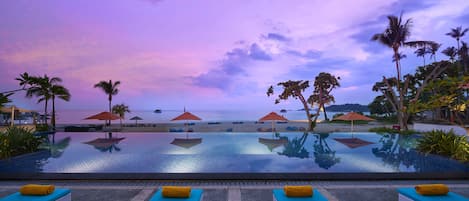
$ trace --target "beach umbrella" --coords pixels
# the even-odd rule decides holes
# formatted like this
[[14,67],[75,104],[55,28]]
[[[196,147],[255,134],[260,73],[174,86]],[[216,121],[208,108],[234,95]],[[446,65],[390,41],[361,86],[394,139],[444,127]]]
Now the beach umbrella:
[[182,121],[180,120],[186,121],[185,125],[186,129],[186,138],[188,137],[187,130],[188,128],[187,121],[192,120],[200,120],[202,119],[189,112],[184,112],[184,113],[172,119],[171,121]]
[[274,132],[274,122],[277,121],[289,121],[286,118],[274,112],[272,112],[263,117],[258,120],[261,121],[272,121],[272,132]]
[[109,112],[103,112],[99,113],[95,115],[90,116],[84,119],[87,120],[93,120],[91,119],[100,120],[115,120],[120,119],[120,117],[116,115]]
[[176,138],[169,144],[171,144],[188,149],[201,143],[202,143],[202,138],[196,138],[186,139],[180,138]]
[[[87,120],[106,120],[104,121],[110,120],[108,121],[120,119],[120,117],[112,113],[108,112],[102,112],[95,115],[90,116],[84,119]],[[112,138],[112,132],[109,132],[109,138]]]
[[136,125],[137,125],[137,121],[140,120],[144,120],[142,118],[138,116],[133,116],[135,117],[130,118],[130,120],[135,120],[136,121]]
[[284,138],[278,139],[259,138],[258,138],[258,142],[267,146],[270,151],[272,152],[272,150],[285,144],[288,143],[288,140]]
[[336,120],[351,121],[351,126],[352,138],[353,136],[353,128],[354,126],[353,121],[359,120],[366,121],[374,121],[374,119],[370,118],[360,114],[354,112],[350,112],[346,114],[338,117],[333,120]]

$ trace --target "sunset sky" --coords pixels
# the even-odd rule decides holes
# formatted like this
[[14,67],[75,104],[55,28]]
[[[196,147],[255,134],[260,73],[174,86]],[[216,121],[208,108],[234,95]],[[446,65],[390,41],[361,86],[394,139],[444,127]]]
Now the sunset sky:
[[[73,99],[69,102],[57,101],[58,109],[92,109],[107,108],[107,97],[102,91],[93,87],[99,80],[121,80],[120,93],[114,97],[113,103],[124,103],[132,109],[153,110],[157,108],[168,109],[256,109],[301,108],[299,101],[293,100],[274,105],[274,97],[266,97],[266,91],[269,86],[285,80],[312,80],[320,72],[327,72],[340,77],[341,87],[335,90],[336,104],[351,103],[369,104],[378,93],[371,91],[372,85],[384,76],[395,76],[395,68],[392,62],[392,50],[370,39],[373,34],[382,32],[387,24],[387,15],[399,15],[404,11],[404,19],[412,18],[411,40],[432,40],[442,44],[441,50],[449,46],[456,46],[456,40],[444,34],[458,26],[469,27],[469,1],[465,0],[412,0],[356,0],[352,1],[334,0],[325,1],[233,0],[83,0],[77,1],[51,0],[1,0],[0,5],[0,92],[20,88],[15,78],[24,72],[34,75],[46,75],[62,78],[64,86],[70,90]],[[404,49],[407,58],[402,61],[404,73],[414,72],[417,65],[422,65],[422,58],[416,58],[413,49]],[[36,99],[26,99],[23,91],[12,96],[15,105],[39,110],[44,104],[36,104]],[[437,60],[448,58],[438,53]],[[469,35],[461,39],[469,42]],[[305,94],[311,94],[312,88]]]

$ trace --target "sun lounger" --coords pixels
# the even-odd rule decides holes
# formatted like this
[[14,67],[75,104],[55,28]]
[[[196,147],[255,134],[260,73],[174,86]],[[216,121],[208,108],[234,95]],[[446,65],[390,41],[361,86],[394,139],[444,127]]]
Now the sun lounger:
[[14,193],[8,196],[1,198],[0,197],[0,201],[71,201],[71,191],[68,189],[62,189],[58,188],[54,190],[54,192],[48,195],[23,195],[19,192]]
[[313,189],[313,196],[311,197],[287,197],[285,194],[283,189],[274,189],[273,192],[273,201],[327,201],[327,200],[317,189]]
[[173,198],[163,197],[162,192],[162,190],[157,190],[157,192],[151,197],[149,201],[200,201],[202,196],[203,190],[201,189],[191,189],[190,196],[187,198]]
[[398,200],[401,201],[469,201],[469,198],[466,198],[458,194],[451,192],[445,195],[422,195],[417,193],[415,189],[416,188],[398,188],[397,190],[399,194],[398,196]]

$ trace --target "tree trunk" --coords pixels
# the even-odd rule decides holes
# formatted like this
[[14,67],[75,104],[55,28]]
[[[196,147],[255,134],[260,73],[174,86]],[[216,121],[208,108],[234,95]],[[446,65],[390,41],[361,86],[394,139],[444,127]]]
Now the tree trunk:
[[308,121],[308,131],[313,131],[312,122],[313,124],[312,119],[310,113],[309,108],[306,101],[302,95],[301,93],[297,93],[297,95],[302,103],[304,107]]
[[52,99],[52,117],[51,122],[53,130],[55,131],[56,125],[56,121],[55,106],[55,97],[53,94]]
[[48,99],[45,99],[45,103],[44,116],[44,122],[47,126],[48,123],[47,122],[47,113],[48,103]]
[[329,120],[327,116],[326,110],[324,106],[325,105],[322,105],[324,116],[326,121],[330,121]]
[[[109,99],[108,97],[109,103],[109,113],[112,113],[112,106],[111,108],[112,102],[112,96],[113,95],[109,94]],[[111,124],[111,120],[107,120],[109,121],[107,123],[109,127]]]

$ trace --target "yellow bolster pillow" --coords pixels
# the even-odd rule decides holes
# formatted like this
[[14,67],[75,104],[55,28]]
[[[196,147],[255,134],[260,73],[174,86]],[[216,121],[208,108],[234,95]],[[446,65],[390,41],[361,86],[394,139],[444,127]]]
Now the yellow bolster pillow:
[[286,196],[289,197],[312,197],[313,195],[313,190],[312,186],[284,186],[284,191]]
[[425,184],[423,185],[416,185],[415,188],[416,192],[422,195],[446,195],[449,191],[449,187],[443,184]]
[[31,184],[27,184],[29,185],[25,185],[20,188],[20,193],[23,195],[46,195],[50,194],[54,191],[55,187],[54,185],[43,185]]
[[162,193],[163,197],[169,197],[182,198],[186,198],[190,197],[191,187],[175,186],[163,186],[162,189]]

